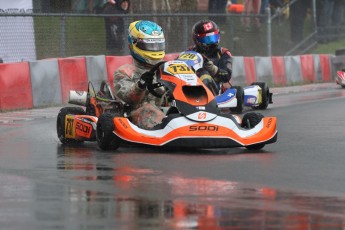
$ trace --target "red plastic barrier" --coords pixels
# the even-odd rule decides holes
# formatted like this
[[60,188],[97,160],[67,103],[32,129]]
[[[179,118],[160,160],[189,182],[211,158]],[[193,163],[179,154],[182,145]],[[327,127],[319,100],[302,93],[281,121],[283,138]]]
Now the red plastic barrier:
[[85,57],[82,57],[78,58],[62,58],[58,59],[58,64],[59,68],[60,78],[62,94],[62,102],[65,103],[68,101],[69,93],[70,90],[75,90],[86,91],[88,86],[88,79],[87,74]]
[[107,74],[109,83],[111,83],[113,81],[113,77],[114,73],[121,65],[129,63],[133,63],[132,56],[128,55],[126,56],[106,56],[106,62]]
[[10,110],[17,109],[28,109],[33,107],[32,92],[31,82],[30,77],[30,71],[28,62],[19,62],[21,63],[16,63],[0,64],[0,111]]
[[251,84],[252,82],[256,82],[257,77],[256,76],[256,72],[255,61],[254,57],[244,57],[244,63],[246,78],[247,84]]
[[286,76],[286,72],[285,65],[284,57],[278,57],[274,56],[270,59],[272,59],[272,65],[273,79],[274,85],[276,85],[285,86],[287,82]]
[[316,78],[316,75],[314,65],[314,59],[313,55],[301,55],[300,58],[302,75],[304,83],[308,83],[315,82]]
[[322,81],[324,82],[328,82],[332,80],[331,71],[330,60],[330,56],[328,55],[319,55],[321,68],[322,76]]

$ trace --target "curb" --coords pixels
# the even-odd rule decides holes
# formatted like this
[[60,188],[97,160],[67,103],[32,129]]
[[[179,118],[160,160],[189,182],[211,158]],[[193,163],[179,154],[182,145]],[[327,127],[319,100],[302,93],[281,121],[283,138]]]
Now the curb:
[[313,91],[327,89],[335,89],[340,87],[335,83],[333,82],[328,82],[326,83],[319,83],[304,85],[293,86],[285,87],[280,87],[270,88],[270,91],[274,94],[276,95],[294,93],[304,92]]

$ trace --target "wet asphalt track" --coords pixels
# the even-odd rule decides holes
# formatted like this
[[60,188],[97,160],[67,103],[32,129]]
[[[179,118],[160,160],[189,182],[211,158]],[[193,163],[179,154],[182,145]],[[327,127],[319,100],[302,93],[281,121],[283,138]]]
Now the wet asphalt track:
[[95,143],[88,143],[78,146],[62,146],[58,141],[55,130],[55,120],[58,108],[7,113],[0,113],[0,229],[202,229],[345,229],[345,105],[345,91],[332,85],[319,91],[308,90],[300,93],[285,94],[275,91],[274,104],[262,114],[278,117],[279,134],[277,143],[266,146],[263,151],[255,152],[240,148],[190,151],[186,150],[163,150],[155,148],[123,147],[114,152],[101,152]]

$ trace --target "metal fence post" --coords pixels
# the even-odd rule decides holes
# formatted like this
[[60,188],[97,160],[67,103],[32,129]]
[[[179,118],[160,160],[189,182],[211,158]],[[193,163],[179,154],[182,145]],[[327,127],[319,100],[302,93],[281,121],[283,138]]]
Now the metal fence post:
[[267,11],[267,54],[268,56],[272,56],[272,27],[271,14],[271,10],[268,6]]
[[66,57],[66,39],[65,37],[66,33],[65,26],[66,22],[65,15],[64,15],[60,17],[60,32],[61,30],[60,39],[60,56],[62,57]]
[[314,33],[316,34],[316,38],[318,35],[317,22],[316,7],[316,0],[313,0],[312,3],[313,18],[314,28]]
[[187,48],[189,44],[188,45],[189,39],[188,41],[189,37],[189,33],[190,34],[188,26],[189,17],[188,16],[184,16],[186,17],[183,17],[183,24],[184,32],[182,34],[183,36],[182,40],[184,44],[184,47]]

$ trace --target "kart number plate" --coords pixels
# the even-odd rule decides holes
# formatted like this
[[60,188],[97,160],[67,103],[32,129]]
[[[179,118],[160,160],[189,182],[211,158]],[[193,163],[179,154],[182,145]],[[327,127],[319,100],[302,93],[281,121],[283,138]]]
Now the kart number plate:
[[74,117],[72,116],[67,115],[65,118],[65,138],[75,138],[75,128]]
[[197,55],[196,55],[192,53],[186,53],[182,54],[180,57],[179,55],[179,59],[184,60],[197,60]]
[[181,64],[171,64],[171,66],[170,64],[166,70],[168,72],[173,75],[180,74],[193,74],[193,72],[191,68],[190,69],[187,65]]

